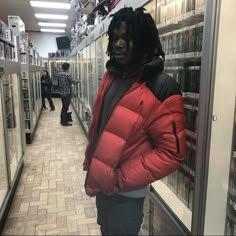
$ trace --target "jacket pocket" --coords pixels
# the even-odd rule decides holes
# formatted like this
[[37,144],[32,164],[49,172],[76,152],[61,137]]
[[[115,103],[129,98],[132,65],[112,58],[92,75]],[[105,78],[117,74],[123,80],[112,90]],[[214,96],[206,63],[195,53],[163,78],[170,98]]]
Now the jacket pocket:
[[173,134],[174,134],[176,141],[176,147],[177,153],[180,153],[180,149],[179,140],[177,133],[176,126],[176,122],[174,121],[172,121]]

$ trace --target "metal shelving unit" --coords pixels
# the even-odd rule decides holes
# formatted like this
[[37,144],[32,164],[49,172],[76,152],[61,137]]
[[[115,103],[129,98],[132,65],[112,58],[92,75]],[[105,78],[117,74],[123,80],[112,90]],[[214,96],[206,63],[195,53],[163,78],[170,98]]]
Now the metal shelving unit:
[[3,225],[17,186],[21,173],[23,166],[23,157],[25,150],[25,144],[23,108],[23,97],[21,83],[21,70],[20,63],[10,61],[6,60],[0,60],[0,130],[0,178],[0,231]]
[[[29,50],[31,51],[27,50],[25,55],[27,64],[23,63],[21,64],[22,82],[23,91],[24,99],[24,105],[25,125],[26,141],[28,145],[32,142],[34,135],[38,122],[40,116],[42,104],[41,91],[41,76],[42,70],[41,61],[38,56],[33,59],[33,55],[37,55],[36,51],[33,53],[33,49]],[[35,64],[30,64],[30,56],[31,58],[31,63],[37,63]],[[26,45],[26,49],[28,48]]]

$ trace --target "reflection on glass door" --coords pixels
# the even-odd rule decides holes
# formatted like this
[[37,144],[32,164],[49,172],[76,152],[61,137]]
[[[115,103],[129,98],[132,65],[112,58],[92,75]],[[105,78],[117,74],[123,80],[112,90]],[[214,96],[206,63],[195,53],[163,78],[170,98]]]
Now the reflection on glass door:
[[22,156],[23,151],[22,148],[21,134],[20,119],[21,113],[19,105],[20,104],[19,97],[20,99],[18,88],[18,79],[19,79],[17,74],[11,74],[13,75],[9,75],[5,76],[3,81],[4,83],[5,110],[5,115],[7,130],[7,135],[6,133],[7,138],[8,152],[8,161],[10,166],[10,170],[11,180],[12,181],[15,175],[18,165],[19,162]]
[[[203,31],[204,23],[204,10],[205,0],[172,0],[166,1],[159,0],[152,1],[145,7],[155,18],[161,41],[165,55],[165,72],[171,76],[180,84],[184,100],[185,122],[185,127],[187,139],[187,153],[185,161],[178,170],[152,185],[154,190],[159,194],[170,207],[176,215],[183,223],[189,231],[191,231],[193,198],[195,179],[195,160],[197,145],[196,143],[198,130],[196,129],[198,121],[199,106],[199,96],[202,46]],[[160,233],[157,228],[153,232],[155,235]]]
[[[235,112],[234,129],[234,134],[232,151],[232,155],[230,169],[228,196],[227,212],[226,221],[226,235],[236,235],[236,114]],[[235,107],[235,111],[236,113],[236,109]]]
[[30,81],[29,79],[30,83],[31,97],[31,98],[32,115],[31,128],[33,128],[35,124],[36,120],[35,101],[35,88],[34,88],[35,86],[33,73],[31,71],[30,73],[30,79],[29,77]]
[[104,34],[102,37],[103,51],[103,55],[104,69],[106,66],[106,64],[109,59],[109,58],[106,52],[107,52],[107,48],[108,44],[109,40],[108,42],[108,38],[107,34]]
[[3,114],[4,114],[3,110],[3,106],[5,103],[5,97],[1,95],[3,95],[2,86],[2,77],[0,77],[0,150],[1,150],[0,153],[0,210],[8,190],[8,178],[7,173],[6,154],[4,136],[4,122]]
[[89,85],[89,98],[90,106],[91,110],[92,110],[94,102],[95,95],[97,94],[98,84],[98,82],[96,70],[97,66],[96,55],[96,44],[94,41],[90,46],[90,56],[89,54],[90,62],[90,68],[88,65]]

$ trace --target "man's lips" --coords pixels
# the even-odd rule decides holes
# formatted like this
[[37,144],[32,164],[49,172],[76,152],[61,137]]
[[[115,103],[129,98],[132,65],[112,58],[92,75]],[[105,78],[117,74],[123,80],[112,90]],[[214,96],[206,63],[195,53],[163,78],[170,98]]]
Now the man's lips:
[[117,58],[122,58],[126,56],[126,54],[124,53],[118,52],[113,55]]
[[122,55],[122,56],[126,54],[125,52],[117,51],[113,54],[120,56],[118,55]]

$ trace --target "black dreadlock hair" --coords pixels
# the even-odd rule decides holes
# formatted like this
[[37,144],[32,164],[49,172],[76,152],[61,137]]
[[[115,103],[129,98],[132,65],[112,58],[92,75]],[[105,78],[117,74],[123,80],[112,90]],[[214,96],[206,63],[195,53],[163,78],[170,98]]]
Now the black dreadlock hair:
[[113,18],[109,26],[107,34],[109,38],[109,44],[108,42],[107,52],[106,52],[108,56],[112,57],[112,53],[113,45],[112,45],[114,29],[120,28],[121,22],[126,22],[126,28],[127,32],[131,37],[134,43],[134,57],[137,61],[135,62],[141,62],[144,57],[153,58],[154,55],[159,56],[165,57],[159,37],[158,31],[156,27],[155,23],[152,17],[149,13],[145,13],[146,10],[143,8],[138,8],[134,10],[132,7],[127,7],[120,10],[113,15],[112,14]]

